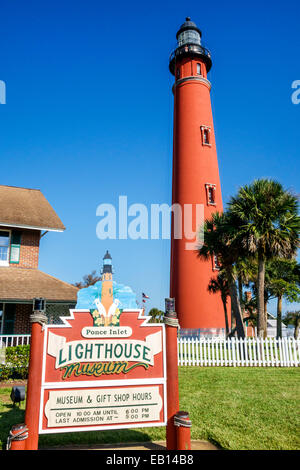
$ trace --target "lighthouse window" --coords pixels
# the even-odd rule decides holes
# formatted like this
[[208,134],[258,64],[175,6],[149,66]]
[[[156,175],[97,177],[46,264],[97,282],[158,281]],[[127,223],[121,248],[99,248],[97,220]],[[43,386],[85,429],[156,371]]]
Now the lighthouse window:
[[197,31],[191,30],[185,30],[179,35],[178,40],[178,45],[181,46],[185,44],[196,44],[200,45],[201,41],[200,39],[200,35]]
[[216,205],[216,187],[215,185],[207,184],[206,187],[207,201],[208,205]]
[[199,63],[197,63],[197,75],[202,75],[201,72],[201,64]]
[[213,269],[216,270],[220,270],[221,267],[219,263],[218,257],[219,256],[215,255],[213,257]]
[[211,146],[211,129],[209,127],[203,126],[201,128],[202,140],[202,144],[204,145]]
[[209,203],[212,204],[215,202],[214,195],[214,188],[210,187],[208,190],[209,199]]
[[210,136],[209,129],[204,129],[203,132],[203,136],[204,144],[209,145],[210,143],[210,138],[209,138]]

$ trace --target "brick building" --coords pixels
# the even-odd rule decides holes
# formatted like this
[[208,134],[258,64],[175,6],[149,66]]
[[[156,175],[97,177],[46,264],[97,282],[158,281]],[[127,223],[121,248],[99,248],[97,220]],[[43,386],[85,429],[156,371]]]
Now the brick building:
[[77,300],[77,288],[37,269],[38,268],[40,243],[43,236],[52,231],[63,232],[65,228],[60,219],[44,196],[39,190],[6,186],[0,186],[0,334],[25,334],[30,332],[30,326],[29,317],[32,312],[33,298],[42,297],[46,299],[46,312],[49,322],[53,323],[57,322],[60,315],[67,315],[70,308],[74,308]]

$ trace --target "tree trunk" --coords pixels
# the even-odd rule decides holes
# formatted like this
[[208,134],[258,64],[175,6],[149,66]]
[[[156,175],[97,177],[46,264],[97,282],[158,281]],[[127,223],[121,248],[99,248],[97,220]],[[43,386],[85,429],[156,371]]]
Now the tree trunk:
[[267,307],[268,302],[265,299],[264,304],[264,331],[263,335],[264,339],[266,338],[268,334],[267,331],[267,322],[268,318]]
[[231,331],[232,331],[236,328],[236,324],[235,317],[232,305],[232,302],[231,304]]
[[229,325],[228,320],[227,305],[226,298],[224,299],[222,298],[223,305],[224,311],[225,321],[226,337],[227,338],[229,334]]
[[245,309],[243,297],[243,285],[242,280],[240,275],[238,278],[238,282],[239,298],[241,308],[242,318],[243,320],[245,316]]
[[237,334],[239,338],[244,338],[245,336],[244,325],[243,325],[241,309],[238,297],[237,288],[234,277],[232,273],[232,270],[229,266],[226,270],[229,285],[229,289],[231,300],[232,309],[235,317],[236,323],[236,328]]
[[282,297],[280,294],[277,298],[277,332],[276,334],[277,338],[281,338],[282,336]]
[[296,341],[298,338],[299,331],[300,327],[300,319],[299,317],[296,321],[294,333],[294,337]]
[[265,309],[264,294],[265,272],[265,261],[263,257],[259,257],[258,273],[257,306],[258,321],[257,322],[257,335],[260,339],[264,337],[265,321]]

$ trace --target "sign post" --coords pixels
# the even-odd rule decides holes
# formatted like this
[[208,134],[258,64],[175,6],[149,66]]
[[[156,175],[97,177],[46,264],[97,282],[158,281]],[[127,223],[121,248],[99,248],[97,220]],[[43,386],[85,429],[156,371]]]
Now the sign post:
[[175,311],[175,303],[174,299],[166,299],[164,322],[166,326],[166,343],[167,365],[167,394],[168,398],[167,417],[166,440],[168,450],[177,450],[177,430],[174,423],[174,418],[179,409],[179,394],[178,371],[178,348],[177,333],[179,325],[177,315]]
[[29,369],[26,404],[25,418],[25,422],[28,429],[28,436],[25,442],[25,450],[38,450],[38,422],[40,403],[40,396],[42,373],[43,343],[44,343],[44,331],[47,321],[47,317],[42,311],[35,311],[30,317],[30,320],[32,324],[31,333],[31,340],[29,364]]

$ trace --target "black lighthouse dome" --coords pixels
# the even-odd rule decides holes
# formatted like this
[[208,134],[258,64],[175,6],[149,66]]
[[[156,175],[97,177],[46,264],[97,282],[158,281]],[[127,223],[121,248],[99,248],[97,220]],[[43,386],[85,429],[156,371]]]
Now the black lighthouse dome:
[[112,273],[112,258],[110,254],[107,250],[103,258],[103,261],[102,274],[107,273]]
[[202,35],[201,31],[197,26],[191,19],[190,17],[187,17],[185,22],[181,26],[178,31],[176,35],[177,42],[177,46],[175,50],[171,53],[170,57],[169,66],[170,72],[175,76],[175,64],[177,60],[180,60],[184,57],[195,57],[203,60],[206,64],[207,72],[211,69],[212,65],[211,55],[209,51],[201,45],[201,39]]
[[107,250],[103,258],[103,260],[108,259],[112,259],[112,258],[109,252],[107,251],[109,250]]

